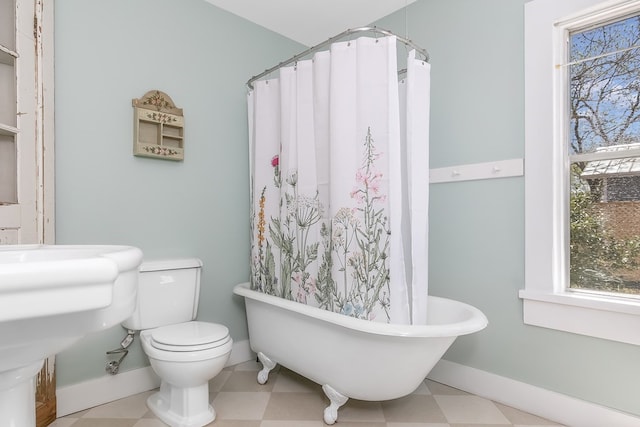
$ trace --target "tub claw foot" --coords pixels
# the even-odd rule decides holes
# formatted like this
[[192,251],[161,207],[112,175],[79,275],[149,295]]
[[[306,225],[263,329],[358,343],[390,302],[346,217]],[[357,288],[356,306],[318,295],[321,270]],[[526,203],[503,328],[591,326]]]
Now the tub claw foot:
[[263,369],[258,372],[257,379],[258,383],[262,385],[266,383],[268,379],[269,373],[277,364],[270,359],[263,353],[259,352],[257,355],[259,359],[263,366]]
[[325,394],[329,399],[331,403],[324,411],[324,422],[328,425],[333,425],[337,421],[338,415],[338,411],[339,407],[343,405],[347,402],[348,398],[335,390],[330,385],[324,384],[322,388]]

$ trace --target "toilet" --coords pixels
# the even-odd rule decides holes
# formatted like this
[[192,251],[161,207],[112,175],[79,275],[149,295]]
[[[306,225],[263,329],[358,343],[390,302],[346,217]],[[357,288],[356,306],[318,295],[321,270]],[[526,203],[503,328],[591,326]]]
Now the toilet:
[[198,305],[202,262],[198,259],[177,259],[143,262],[140,267],[137,305],[132,316],[122,323],[123,327],[139,332],[143,350],[148,357],[152,368],[161,380],[160,390],[147,398],[147,405],[158,418],[172,427],[202,427],[215,419],[215,412],[209,401],[208,381],[220,373],[228,360],[232,347],[232,341],[227,327],[214,323],[195,321]]

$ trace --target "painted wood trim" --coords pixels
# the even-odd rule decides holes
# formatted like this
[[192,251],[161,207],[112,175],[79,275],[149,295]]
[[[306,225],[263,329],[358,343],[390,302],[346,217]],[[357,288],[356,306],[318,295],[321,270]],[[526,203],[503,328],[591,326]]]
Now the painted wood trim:
[[[54,202],[55,198],[54,185],[55,168],[54,161],[54,7],[54,1],[34,0],[35,71],[36,79],[35,83],[36,105],[35,117],[36,157],[37,172],[36,185],[36,216],[38,243],[55,244]],[[45,427],[51,424],[57,417],[57,410],[55,360],[55,355],[45,360],[43,368],[36,377],[36,427]]]
[[39,67],[42,71],[39,90],[41,98],[41,105],[42,109],[41,120],[43,127],[40,132],[42,140],[40,156],[39,158],[42,164],[42,177],[39,183],[40,194],[38,198],[41,208],[38,216],[40,221],[39,232],[42,242],[46,244],[55,244],[55,146],[54,141],[55,131],[54,106],[54,1],[36,0],[41,4],[42,10],[41,22],[42,26],[40,41]]
[[57,389],[57,416],[61,417],[130,396],[157,388],[160,384],[160,380],[150,366],[129,371],[123,372],[113,376],[107,375],[80,383]]
[[620,411],[542,388],[474,368],[441,359],[427,377],[432,380],[509,406],[568,426],[593,427],[613,426],[620,427],[636,427],[640,425],[640,418]]

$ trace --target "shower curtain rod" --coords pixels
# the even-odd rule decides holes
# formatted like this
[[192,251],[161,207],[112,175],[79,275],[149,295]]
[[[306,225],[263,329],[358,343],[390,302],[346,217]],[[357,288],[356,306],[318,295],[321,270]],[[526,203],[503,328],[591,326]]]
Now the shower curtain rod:
[[414,43],[410,40],[396,35],[390,31],[373,26],[374,27],[361,27],[353,29],[349,29],[318,44],[298,54],[297,54],[273,67],[270,68],[261,73],[250,78],[246,84],[252,91],[253,87],[252,83],[261,78],[268,75],[282,67],[295,62],[344,37],[355,33],[364,32],[370,32],[382,34],[388,36],[395,36],[397,40],[414,49],[423,56],[425,61],[429,62],[429,55],[427,51]]

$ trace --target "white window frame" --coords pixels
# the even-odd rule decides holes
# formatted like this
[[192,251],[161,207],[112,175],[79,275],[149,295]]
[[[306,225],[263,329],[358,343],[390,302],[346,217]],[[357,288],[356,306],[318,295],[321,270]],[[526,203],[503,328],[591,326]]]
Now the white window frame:
[[524,323],[564,331],[632,344],[640,345],[640,299],[628,298],[570,291],[565,288],[568,278],[568,257],[566,249],[569,238],[568,225],[568,151],[566,144],[567,67],[558,65],[566,63],[566,55],[568,31],[588,24],[617,16],[640,11],[640,0],[534,0],[525,4],[525,287],[518,295],[523,299]]

